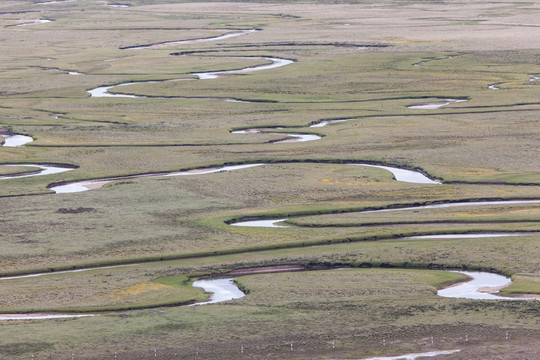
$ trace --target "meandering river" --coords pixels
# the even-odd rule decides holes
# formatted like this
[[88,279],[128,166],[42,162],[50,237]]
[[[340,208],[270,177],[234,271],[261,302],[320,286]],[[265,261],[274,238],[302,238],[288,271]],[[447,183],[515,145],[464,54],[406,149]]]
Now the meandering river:
[[128,50],[134,50],[154,48],[160,48],[169,46],[174,45],[182,45],[207,42],[223,40],[239,36],[248,34],[259,30],[255,29],[250,29],[248,30],[242,30],[235,32],[230,33],[212,37],[195,39],[164,42],[145,45],[132,46],[123,48],[121,49]]
[[192,306],[209,304],[227,301],[244,297],[245,295],[236,285],[233,278],[227,278],[223,279],[219,279],[199,280],[193,282],[192,286],[195,287],[203,288],[205,292],[212,293],[209,301],[192,304]]
[[[485,200],[487,201],[461,202],[452,202],[437,204],[418,206],[405,206],[397,208],[393,208],[373,210],[363,210],[357,212],[359,213],[366,213],[385,212],[402,211],[426,209],[441,208],[472,206],[506,205],[521,204],[536,204],[540,203],[540,200]],[[229,225],[237,226],[266,227],[276,228],[285,227],[276,224],[285,221],[289,218],[281,218],[279,219],[266,219],[242,221],[234,222]],[[531,233],[497,233],[495,234],[466,234],[426,235],[426,237],[439,237],[456,238],[461,236],[464,237],[489,237],[493,235],[496,237],[499,236],[511,236],[528,235]]]
[[444,101],[440,102],[432,102],[428,103],[416,104],[408,106],[409,109],[425,109],[429,110],[438,109],[444,106],[446,106],[455,103],[464,102],[468,100],[460,99],[444,99]]
[[[457,271],[470,277],[471,280],[440,290],[436,294],[442,297],[463,298],[478,300],[540,300],[540,298],[523,298],[505,297],[496,295],[500,289],[511,284],[511,279],[493,273]],[[212,279],[198,280],[193,282],[192,286],[203,288],[205,292],[211,293],[209,301],[196,303],[187,306],[194,306],[212,304],[236,299],[244,297],[245,293],[238,289],[234,282],[234,278],[222,278],[218,279]],[[96,316],[96,314],[61,314],[32,313],[28,314],[0,314],[0,320],[27,320],[73,318]],[[0,278],[0,281],[59,274],[113,268],[111,267],[71,270],[54,273],[45,273],[6,277]],[[132,265],[121,265],[112,267],[134,266]]]
[[[439,296],[446,297],[488,300],[524,300],[519,298],[503,297],[496,295],[499,289],[510,284],[511,280],[503,276],[488,273],[459,271],[472,279],[469,281],[437,291]],[[198,79],[187,78],[152,81],[126,82],[114,85],[101,86],[87,91],[91,97],[144,98],[148,96],[119,93],[110,93],[109,89],[138,84],[160,83],[174,81],[203,80],[216,79],[225,75],[245,74],[257,71],[268,70],[292,64],[293,60],[271,57],[239,57],[237,58],[266,60],[271,63],[232,70],[190,73]],[[79,181],[50,187],[57,193],[69,193],[85,191],[98,188],[109,182],[122,179],[154,177],[198,175],[237,170],[264,165],[263,163],[258,163],[175,172],[147,174]],[[234,285],[234,278],[223,279],[199,280],[194,282],[193,286],[202,288],[207,292],[213,293],[208,301],[192,305],[204,305],[237,299],[246,295]],[[350,164],[351,165],[373,167],[382,169],[392,173],[396,181],[434,185],[442,182],[430,178],[420,172],[396,167],[362,163]],[[509,204],[540,203],[540,199],[539,200],[501,201],[461,202],[368,211],[364,212],[395,211],[461,206],[475,206]],[[208,38],[166,42],[157,44],[141,45],[128,48],[132,50],[154,48],[174,45],[221,40],[247,34],[257,30],[250,29]],[[9,176],[1,176],[0,179],[9,179],[54,174],[72,170],[72,167],[38,164],[11,164],[3,166],[27,166],[39,168],[39,172]],[[93,314],[0,314],[0,320],[22,320],[76,318],[94,316]],[[381,357],[365,359],[373,360],[415,359],[419,357],[431,357],[458,352],[460,350],[448,350],[389,357]],[[278,227],[283,228],[288,227],[275,225],[288,219],[280,219],[247,221],[230,224],[236,226]],[[465,101],[461,99],[445,99],[438,102],[410,105],[409,109],[436,109],[454,103]],[[528,235],[526,234],[490,233],[492,234],[458,234],[432,235],[431,238],[485,237]],[[282,134],[292,138],[275,143],[312,141],[321,139],[320,135],[293,133]],[[32,141],[32,137],[21,135],[6,136],[4,146],[10,147],[21,146]],[[52,273],[44,273],[0,278],[4,280],[50,275]],[[331,123],[341,122],[349,119],[323,121],[310,127],[323,127]],[[247,133],[266,132],[262,129],[236,131],[232,133]],[[49,22],[49,20],[36,20],[31,22],[17,25],[22,26]],[[91,270],[91,269],[76,270],[59,272],[54,274]],[[82,75],[77,72],[69,72],[70,75]],[[489,89],[498,90],[494,85],[490,85]],[[427,238],[423,237],[409,237],[408,239]],[[535,81],[538,77],[531,77],[531,81]],[[231,101],[235,99],[224,99]]]
[[[199,80],[216,79],[223,75],[234,74],[240,74],[272,69],[288,65],[293,63],[293,60],[269,57],[237,57],[244,59],[258,59],[270,61],[272,64],[265,64],[256,66],[252,66],[234,70],[230,70],[207,72],[191,73],[191,75],[197,76]],[[176,79],[171,79],[155,81],[143,81],[135,82],[131,81],[114,85],[101,86],[87,91],[92,97],[106,97],[129,98],[147,98],[147,96],[143,96],[120,93],[111,93],[107,92],[112,88],[138,84],[162,83],[169,82],[195,80],[190,78],[180,78]]]
[[448,287],[437,292],[438,295],[443,297],[472,299],[479,300],[524,300],[523,298],[507,297],[496,295],[499,291],[501,289],[511,284],[511,279],[494,273],[478,272],[456,271],[470,277],[471,280],[457,285]]
[[159,173],[135,175],[119,177],[115,177],[92,180],[86,180],[69,183],[50,187],[50,189],[54,191],[58,194],[63,193],[70,193],[81,192],[101,188],[103,185],[115,180],[141,178],[165,177],[176,176],[180,176],[201,175],[221,172],[238,170],[262,165],[264,164],[246,164],[242,165],[226,166],[212,168],[204,168],[185,171],[165,173]]
[[[57,193],[70,193],[81,192],[101,188],[103,185],[115,180],[172,176],[200,175],[220,172],[225,171],[233,171],[264,165],[264,163],[258,163],[254,164],[249,164],[229,166],[225,166],[213,168],[204,168],[185,171],[165,173],[157,173],[134,175],[87,180],[78,181],[54,186],[49,188]],[[440,182],[431,179],[419,172],[415,171],[386,166],[361,163],[349,165],[357,165],[380,168],[392,172],[396,180],[406,182],[422,184],[440,184]]]
[[294,142],[303,142],[319,140],[323,137],[315,134],[290,133],[285,133],[273,132],[270,130],[276,130],[281,128],[256,128],[258,129],[239,130],[230,132],[233,134],[255,134],[262,133],[276,135],[282,135],[290,137],[287,139],[275,141],[272,143],[276,144]]
[[0,176],[0,180],[3,179],[9,179],[30,177],[47,175],[60,173],[76,169],[72,167],[57,165],[33,164],[22,163],[24,164],[0,164],[1,166],[22,167],[32,167],[42,169],[39,171],[30,173],[26,173],[15,175],[10,175]]

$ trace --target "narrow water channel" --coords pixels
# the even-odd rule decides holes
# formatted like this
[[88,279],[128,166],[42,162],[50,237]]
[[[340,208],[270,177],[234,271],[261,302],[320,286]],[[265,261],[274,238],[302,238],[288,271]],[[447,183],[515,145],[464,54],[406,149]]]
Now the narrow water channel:
[[[273,69],[291,64],[295,61],[286,59],[267,57],[237,57],[243,59],[260,59],[269,61],[272,63],[255,66],[251,66],[235,70],[231,70],[208,72],[191,73],[190,75],[194,75],[198,77],[199,80],[216,79],[223,75],[234,74],[240,74]],[[146,96],[140,95],[134,95],[122,93],[112,93],[108,92],[111,88],[140,84],[163,83],[170,82],[195,80],[190,78],[181,78],[177,79],[173,79],[149,81],[133,81],[112,85],[101,86],[87,91],[91,96],[96,98],[103,97],[130,98],[147,98]]]
[[363,358],[357,360],[415,360],[420,358],[429,357],[437,357],[441,355],[448,355],[456,353],[462,350],[459,349],[455,350],[449,350],[435,351],[420,353],[413,353],[401,355],[393,356],[379,357]]
[[[540,300],[540,297],[534,298],[505,297],[496,295],[501,289],[511,284],[511,279],[497,274],[482,272],[477,272],[455,271],[464,274],[471,278],[470,280],[438,291],[437,295],[442,297],[459,298],[463,298],[477,300]],[[202,288],[206,293],[211,293],[209,301],[192,304],[187,306],[194,306],[211,304],[228,301],[246,296],[236,285],[233,278],[224,278],[222,279],[212,279],[198,280],[193,282],[192,286]],[[31,313],[29,314],[0,314],[0,320],[25,320],[75,318],[93,316],[97,314],[59,314]],[[115,267],[130,266],[134,265],[121,265],[99,268],[71,270],[54,273],[45,273],[6,277],[0,278],[0,281],[11,280],[32,277],[52,275],[102,269],[106,269]]]
[[36,176],[40,176],[60,173],[76,169],[73,167],[69,167],[57,165],[30,164],[0,164],[1,166],[20,167],[32,167],[41,169],[40,171],[31,173],[25,173],[17,175],[10,175],[0,176],[0,180],[5,179],[23,178]]
[[[156,173],[115,177],[79,181],[53,186],[49,188],[57,193],[70,193],[81,192],[100,188],[105,184],[116,180],[142,178],[147,178],[173,176],[200,175],[228,171],[234,171],[264,165],[266,163],[257,163],[255,164],[249,164],[229,166],[225,166],[213,168],[203,168],[186,171],[163,173]],[[392,167],[360,163],[348,165],[355,165],[380,168],[392,172],[397,182],[398,181],[421,184],[440,184],[440,182],[429,178],[420,172]]]

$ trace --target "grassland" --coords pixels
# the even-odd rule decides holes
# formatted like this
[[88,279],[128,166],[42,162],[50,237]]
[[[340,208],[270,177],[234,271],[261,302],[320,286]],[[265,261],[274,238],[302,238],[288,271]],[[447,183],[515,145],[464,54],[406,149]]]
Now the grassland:
[[[0,131],[32,136],[35,141],[22,147],[0,147],[0,164],[41,163],[70,164],[77,169],[61,174],[0,180],[0,276],[125,264],[131,266],[0,281],[0,313],[63,312],[100,312],[100,316],[76,319],[1,322],[0,357],[12,359],[55,358],[108,359],[118,352],[121,358],[146,359],[157,353],[163,359],[190,358],[238,359],[242,345],[251,359],[350,359],[442,349],[463,349],[447,359],[531,359],[538,354],[538,301],[483,301],[437,298],[435,289],[464,279],[458,274],[428,269],[476,269],[510,274],[515,282],[503,291],[508,294],[540,293],[539,204],[508,204],[371,212],[364,210],[465,201],[540,199],[540,177],[538,119],[540,104],[538,89],[540,35],[536,24],[540,3],[498,2],[316,2],[293,1],[227,2],[124,0],[122,8],[91,0],[41,4],[19,0],[0,3]],[[226,273],[234,269],[277,264],[301,264],[311,269],[351,266],[355,269],[243,276],[236,279],[248,296],[228,303],[191,307],[177,306],[207,298],[201,290],[190,287],[193,278]],[[243,163],[266,164],[236,171],[202,175],[116,180],[95,191],[56,195],[48,187],[54,183]],[[416,169],[442,181],[440,186],[395,181],[391,173],[377,168],[353,166],[348,162],[367,162]],[[199,80],[193,73],[237,69],[269,63],[261,57],[292,59],[294,64],[270,70]],[[287,218],[288,228],[249,228],[229,226],[227,222],[247,217]],[[416,234],[520,232],[525,236],[447,239],[405,239]],[[122,49],[132,46],[212,37],[249,29],[258,31],[228,39],[137,50]],[[317,133],[322,140],[277,144],[282,132]],[[109,92],[139,95],[147,98],[90,97],[90,88],[140,82],[111,88]],[[448,98],[467,100],[430,110],[410,109],[410,105],[443,101]],[[273,127],[278,134],[231,134],[234,129]],[[30,167],[0,167],[0,176],[36,170]],[[335,118],[348,120],[313,129],[308,126]],[[44,18],[52,22],[18,26]]]

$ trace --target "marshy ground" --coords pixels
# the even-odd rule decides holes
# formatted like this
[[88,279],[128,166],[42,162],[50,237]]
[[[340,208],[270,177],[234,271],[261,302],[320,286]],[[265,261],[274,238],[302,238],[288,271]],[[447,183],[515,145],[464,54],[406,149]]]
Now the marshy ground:
[[[440,356],[445,359],[534,359],[540,339],[539,301],[485,301],[437,297],[436,289],[463,280],[463,276],[438,269],[475,269],[510,274],[514,281],[505,294],[540,294],[540,208],[537,202],[503,202],[507,200],[540,200],[539,86],[540,4],[505,1],[447,2],[384,1],[368,3],[354,1],[305,3],[300,1],[224,2],[174,2],[162,0],[125,0],[120,3],[90,0],[47,2],[16,0],[0,4],[0,135],[27,135],[34,140],[16,147],[0,146],[0,274],[25,274],[126,264],[130,266],[0,281],[0,313],[100,313],[93,318],[2,321],[0,355],[10,359],[47,358],[110,359],[182,358],[249,359],[352,359],[457,349],[461,352]],[[201,290],[190,286],[194,278],[272,264],[326,270],[244,275],[236,279],[248,296],[226,303],[189,307],[179,305],[208,298]],[[440,181],[440,185],[402,182],[385,169],[356,165],[352,162],[412,169]],[[185,176],[137,177],[133,176],[253,163],[266,164],[240,170]],[[101,187],[80,193],[56,194],[50,187],[75,181],[116,178]],[[287,218],[286,228],[230,227],[230,221]],[[442,239],[408,238],[421,234],[506,233],[524,236]],[[15,177],[40,170],[33,165],[69,166],[71,171],[41,176]],[[101,87],[133,97],[94,97],[87,91]],[[292,60],[284,66],[253,71],[273,59]],[[282,142],[289,134],[310,134],[314,140]],[[459,203],[471,205],[421,208],[417,206]],[[356,267],[349,270],[327,270],[342,265]],[[214,79],[196,74],[221,73]]]

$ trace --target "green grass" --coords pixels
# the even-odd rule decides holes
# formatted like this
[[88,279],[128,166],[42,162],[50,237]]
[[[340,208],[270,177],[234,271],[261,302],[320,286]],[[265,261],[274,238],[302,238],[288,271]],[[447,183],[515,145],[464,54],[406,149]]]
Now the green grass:
[[[200,289],[192,288],[189,279],[197,274],[224,273],[237,268],[276,264],[304,264],[307,268],[330,267],[360,267],[407,268],[410,270],[387,270],[415,274],[414,280],[429,283],[436,289],[465,278],[455,273],[436,271],[417,271],[409,269],[424,269],[428,268],[443,269],[493,270],[488,263],[474,263],[472,258],[478,258],[479,250],[488,243],[494,250],[487,254],[494,260],[498,260],[492,255],[504,250],[508,256],[514,256],[509,243],[501,239],[487,240],[473,246],[467,238],[453,241],[431,240],[427,241],[411,240],[319,246],[297,249],[293,248],[214,256],[195,257],[175,260],[163,260],[116,268],[88,270],[81,272],[8,280],[0,284],[0,291],[6,305],[0,309],[1,312],[64,311],[74,312],[105,311],[175,305],[204,299]],[[525,273],[529,266],[534,266],[534,258],[525,260],[519,269]],[[442,254],[439,258],[430,257],[428,247]],[[470,247],[468,252],[455,250],[466,244]],[[250,286],[240,279],[242,286],[251,292]]]
[[9,176],[20,175],[33,172],[40,171],[40,169],[35,167],[17,166],[1,166],[0,164],[0,176]]
[[537,275],[528,275],[522,274],[524,275],[519,275],[514,277],[511,285],[501,290],[502,293],[507,294],[540,294],[540,282]]
[[[454,232],[538,231],[538,205],[491,206],[367,213],[357,210],[465,200],[540,198],[538,155],[538,81],[529,81],[529,74],[539,74],[534,23],[538,13],[530,4],[499,4],[482,0],[465,6],[438,2],[322,2],[286,1],[203,3],[126,0],[130,8],[115,9],[89,0],[37,6],[30,1],[4,2],[0,5],[2,31],[0,73],[0,128],[32,136],[36,141],[21,148],[0,147],[1,163],[61,163],[79,166],[73,171],[55,175],[0,180],[0,273],[23,273],[147,261],[140,265],[0,282],[0,306],[4,311],[122,309],[171,305],[207,298],[200,289],[190,287],[192,277],[249,266],[280,264],[407,268],[334,271],[247,276],[238,280],[250,295],[230,303],[193,308],[165,307],[108,314],[85,319],[2,323],[0,356],[13,359],[70,357],[111,358],[116,350],[126,359],[147,359],[157,347],[162,358],[195,358],[194,347],[200,345],[200,358],[235,359],[244,343],[249,358],[360,358],[459,347],[466,358],[491,358],[495,350],[501,359],[534,358],[538,348],[535,302],[486,302],[437,298],[434,290],[458,279],[452,273],[412,270],[428,268],[494,270],[513,276],[515,283],[504,291],[538,293],[538,235],[474,239],[404,240],[405,235]],[[273,164],[232,172],[194,176],[117,180],[102,189],[74,194],[55,195],[46,186],[56,182],[264,161]],[[445,184],[433,186],[397,182],[384,170],[342,164],[349,160],[381,163],[421,169]],[[153,80],[194,79],[193,72],[234,69],[266,63],[265,55],[297,60],[294,64],[276,69],[209,80],[147,82]],[[285,127],[279,132],[317,132],[323,139],[304,143],[272,144],[282,134],[230,134],[234,128]],[[289,221],[306,227],[279,229],[229,227],[224,221],[249,216],[290,217]],[[125,46],[210,37],[254,27],[262,31],[219,41],[141,50],[120,50]],[[151,96],[147,99],[89,98],[88,88],[137,81],[147,81],[111,90]],[[436,110],[414,110],[406,107],[443,98],[468,99]],[[51,23],[21,27],[11,26],[26,19],[49,18]],[[307,127],[324,119],[351,119],[319,128]],[[500,347],[506,329],[512,334],[507,347]],[[221,100],[229,97],[260,101],[239,103]],[[0,175],[27,169],[0,167]],[[430,346],[429,335],[435,335],[436,345]],[[487,89],[495,83],[501,90]]]
[[[201,355],[223,359],[231,357],[244,344],[252,356],[262,356],[274,352],[280,357],[290,356],[278,347],[294,341],[297,351],[306,351],[308,356],[321,356],[329,353],[329,342],[334,339],[338,345],[336,352],[361,352],[365,354],[376,354],[380,349],[381,334],[385,335],[389,345],[394,349],[410,346],[416,349],[422,349],[421,338],[433,334],[437,342],[443,336],[448,340],[462,338],[464,330],[468,332],[473,342],[482,343],[498,332],[503,334],[509,323],[519,323],[522,329],[533,329],[535,325],[531,317],[519,318],[519,313],[534,310],[534,304],[527,302],[495,303],[479,306],[473,301],[437,298],[433,293],[435,284],[441,280],[436,272],[389,270],[344,270],[261,275],[243,277],[239,280],[251,290],[248,296],[230,303],[199,307],[136,311],[129,313],[63,321],[5,324],[6,328],[16,338],[31,326],[39,335],[40,341],[55,344],[45,354],[66,352],[73,345],[81,355],[91,350],[94,356],[104,356],[120,349],[127,356],[152,349],[151,343],[161,351],[165,350],[164,344],[181,354],[192,356],[196,344],[200,346]],[[201,331],[212,331],[212,340],[200,338]],[[406,341],[408,345],[393,344],[396,336]],[[60,343],[56,341],[59,337],[68,340]],[[40,331],[48,326],[51,331]],[[142,340],[139,334],[146,334]]]
[[[10,235],[0,245],[4,257],[3,270],[8,271],[67,266],[83,263],[121,262],[151,257],[156,259],[216,252],[220,253],[244,251],[250,249],[298,246],[339,241],[380,239],[427,233],[495,231],[535,231],[535,205],[493,206],[472,210],[465,207],[443,210],[402,211],[382,213],[347,213],[369,207],[382,208],[390,206],[399,198],[398,205],[491,197],[530,197],[534,188],[528,187],[440,185],[429,186],[401,183],[391,180],[388,172],[378,169],[336,164],[272,164],[231,172],[203,175],[148,179],[132,179],[113,182],[102,189],[76,194],[0,198],[0,202],[9,212],[4,215],[3,232]],[[376,222],[389,224],[381,227],[306,228],[271,229],[233,227],[225,224],[226,220],[245,216],[264,215],[278,218],[294,215],[327,214],[314,217],[311,223],[320,224],[344,223],[349,218],[351,223]],[[470,212],[474,222],[462,225],[442,224],[436,228],[417,224],[394,226],[399,221],[465,220]],[[31,182],[45,186],[39,177],[20,179],[20,185]],[[92,208],[91,212],[66,212],[59,209]],[[514,223],[488,221],[506,219]],[[60,177],[61,173],[40,178]],[[21,268],[22,258],[27,265]],[[78,173],[79,169],[67,173]]]

